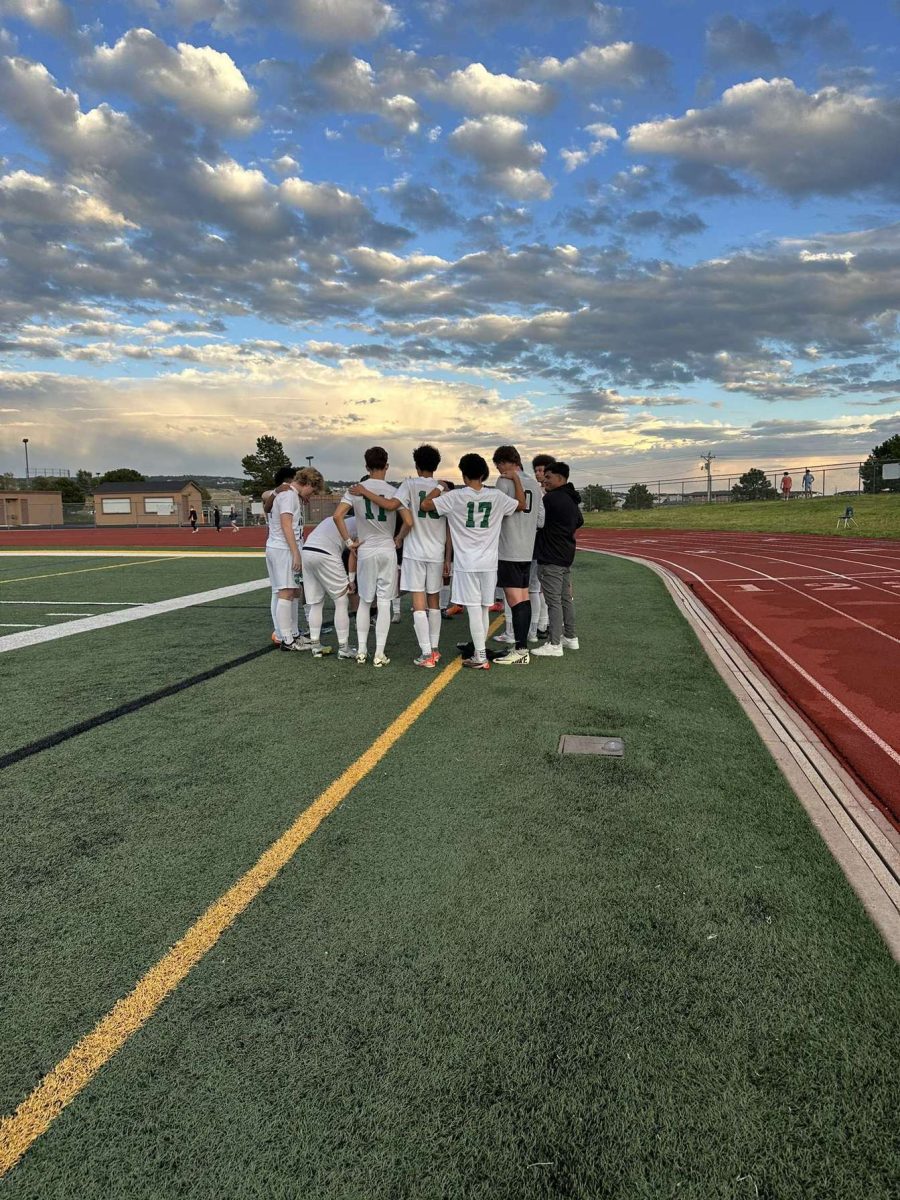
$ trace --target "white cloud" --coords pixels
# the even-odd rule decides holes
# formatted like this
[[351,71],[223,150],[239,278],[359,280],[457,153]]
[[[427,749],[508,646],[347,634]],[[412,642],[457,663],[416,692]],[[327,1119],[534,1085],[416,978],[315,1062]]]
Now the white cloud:
[[667,56],[654,48],[631,42],[620,41],[606,45],[589,45],[578,54],[564,60],[551,56],[527,64],[519,71],[520,75],[541,80],[565,82],[577,88],[598,89],[642,88],[663,81],[670,62]]
[[63,33],[68,31],[72,24],[70,11],[62,0],[4,0],[0,5],[0,14],[26,21],[36,28],[55,33]]
[[111,209],[104,200],[70,184],[61,185],[43,177],[20,170],[0,178],[0,215],[17,224],[36,224],[89,225],[118,230],[135,227],[123,215]]
[[507,116],[494,114],[465,121],[453,131],[449,139],[451,147],[458,153],[474,160],[479,166],[478,181],[483,185],[497,189],[517,199],[547,199],[552,191],[552,185],[539,169],[546,152],[541,142],[526,142],[527,127],[524,123]]
[[228,33],[265,26],[273,26],[315,41],[343,43],[372,40],[398,24],[398,15],[391,5],[379,0],[268,0],[263,5],[257,0],[176,0],[169,8],[176,18],[187,24],[210,20],[216,29]]
[[685,162],[736,168],[756,176],[772,187],[795,196],[813,193],[840,194],[881,186],[896,188],[900,181],[900,101],[848,92],[830,86],[810,95],[789,79],[755,80],[726,89],[719,103],[705,109],[690,109],[684,116],[639,124],[631,128],[626,146],[635,153],[669,155]]
[[114,88],[144,101],[151,101],[158,98],[171,101],[185,114],[206,124],[237,134],[251,133],[259,124],[256,109],[256,94],[230,56],[208,46],[198,47],[183,42],[173,49],[147,29],[131,29],[113,46],[98,46],[84,64],[89,77],[97,86]]
[[518,79],[508,75],[491,73],[481,62],[473,62],[464,69],[454,71],[441,83],[430,89],[430,94],[452,106],[477,114],[496,113],[504,114],[545,112],[553,104],[553,92],[546,86],[528,79]]
[[563,160],[566,172],[572,172],[595,156],[604,152],[609,141],[618,140],[619,135],[613,126],[603,123],[595,123],[585,127],[585,132],[589,134],[591,138],[590,146],[585,150],[565,149],[560,150],[560,156]]

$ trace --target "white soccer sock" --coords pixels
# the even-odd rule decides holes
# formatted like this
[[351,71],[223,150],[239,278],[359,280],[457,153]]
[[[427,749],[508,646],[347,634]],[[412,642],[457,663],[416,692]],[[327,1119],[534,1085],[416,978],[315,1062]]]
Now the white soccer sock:
[[427,612],[429,628],[429,638],[432,651],[437,651],[439,644],[442,622],[442,617],[440,608],[429,608]]
[[299,626],[298,622],[299,608],[299,600],[295,599],[289,601],[291,607],[291,623],[292,637],[295,638],[299,637]]
[[277,598],[277,626],[279,634],[283,642],[292,642],[296,636],[293,631],[292,610],[291,611],[292,601],[288,599]]
[[485,638],[487,640],[488,635],[491,623],[491,616],[488,606],[482,607]]
[[546,600],[542,591],[540,597],[539,613],[537,621],[537,628],[544,630],[548,628],[549,620],[549,615]]
[[400,615],[401,611],[401,600],[399,596],[397,596],[392,599],[391,604],[393,614]]
[[529,638],[533,638],[536,633],[542,595],[540,589],[529,591],[529,600],[531,604],[531,622],[529,630]]
[[271,607],[271,614],[273,630],[277,635],[278,632],[278,622],[277,607],[279,598],[277,590],[272,592]]
[[384,655],[387,638],[390,629],[391,621],[391,607],[386,603],[380,601],[376,617],[375,628],[375,635],[376,643],[375,654],[379,656]]
[[512,611],[508,601],[504,597],[505,632],[507,636],[513,636],[514,631],[513,626]]
[[422,654],[426,656],[431,653],[432,647],[430,638],[429,615],[425,610],[414,610],[413,615],[413,619],[414,629]]
[[308,626],[310,605],[304,603],[304,609],[305,619]]
[[485,629],[485,616],[488,610],[479,605],[466,605],[469,623],[471,640],[474,647],[473,657],[480,659],[485,657],[486,640]]
[[349,599],[347,593],[334,599],[334,625],[340,647],[345,647],[349,640],[350,621],[349,612]]
[[357,652],[363,654],[367,652],[367,647],[368,637],[371,621],[371,603],[360,599],[356,615],[357,647]]
[[324,598],[320,602],[308,605],[308,613],[309,625],[308,623],[309,637],[313,644],[318,644],[320,639],[324,608]]
[[450,605],[451,589],[449,585],[443,585],[440,590],[439,597],[439,604],[441,609],[445,609]]

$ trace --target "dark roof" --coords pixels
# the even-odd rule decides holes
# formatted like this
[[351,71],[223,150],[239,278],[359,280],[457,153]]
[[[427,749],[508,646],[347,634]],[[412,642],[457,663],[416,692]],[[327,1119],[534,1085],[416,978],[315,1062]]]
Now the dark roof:
[[200,488],[192,479],[176,478],[150,478],[142,481],[129,481],[109,482],[96,486],[93,490],[94,494],[103,493],[143,493],[166,492],[180,492],[190,485]]

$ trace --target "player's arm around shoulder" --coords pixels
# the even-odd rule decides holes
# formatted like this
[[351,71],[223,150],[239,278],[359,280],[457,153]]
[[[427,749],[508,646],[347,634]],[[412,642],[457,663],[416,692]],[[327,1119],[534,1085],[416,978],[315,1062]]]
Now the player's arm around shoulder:
[[348,493],[353,496],[357,496],[365,498],[379,507],[389,511],[395,511],[401,507],[401,500],[395,496],[384,496],[368,488],[362,482],[353,485],[348,489]]
[[527,504],[527,500],[519,472],[510,464],[501,464],[499,468],[501,478],[498,481],[498,488],[508,495],[507,489],[499,487],[505,481],[513,487],[511,498],[516,500],[516,511],[525,511]]
[[420,503],[420,510],[425,512],[442,511],[435,503],[435,500],[445,495],[445,489],[439,485],[432,490]]

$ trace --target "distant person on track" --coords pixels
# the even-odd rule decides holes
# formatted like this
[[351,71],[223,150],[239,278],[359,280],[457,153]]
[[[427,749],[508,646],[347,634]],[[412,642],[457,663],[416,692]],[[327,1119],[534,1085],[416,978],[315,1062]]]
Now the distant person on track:
[[543,527],[538,530],[535,551],[541,585],[547,601],[549,616],[549,638],[545,645],[536,647],[531,653],[536,656],[561,657],[565,650],[579,650],[571,585],[571,568],[576,551],[575,532],[584,522],[580,509],[580,495],[569,482],[569,468],[566,463],[557,461],[544,469],[544,501],[545,517]]
[[792,478],[786,470],[783,474],[780,485],[783,500],[788,501],[790,500],[793,483]]
[[196,509],[192,507],[189,511],[189,522],[193,533],[196,534],[198,531],[198,515]]
[[809,467],[806,467],[801,481],[803,490],[803,496],[808,499],[812,497],[815,480],[815,476],[811,472]]
[[215,506],[213,512],[214,525],[217,533],[221,531],[221,512],[218,506]]

